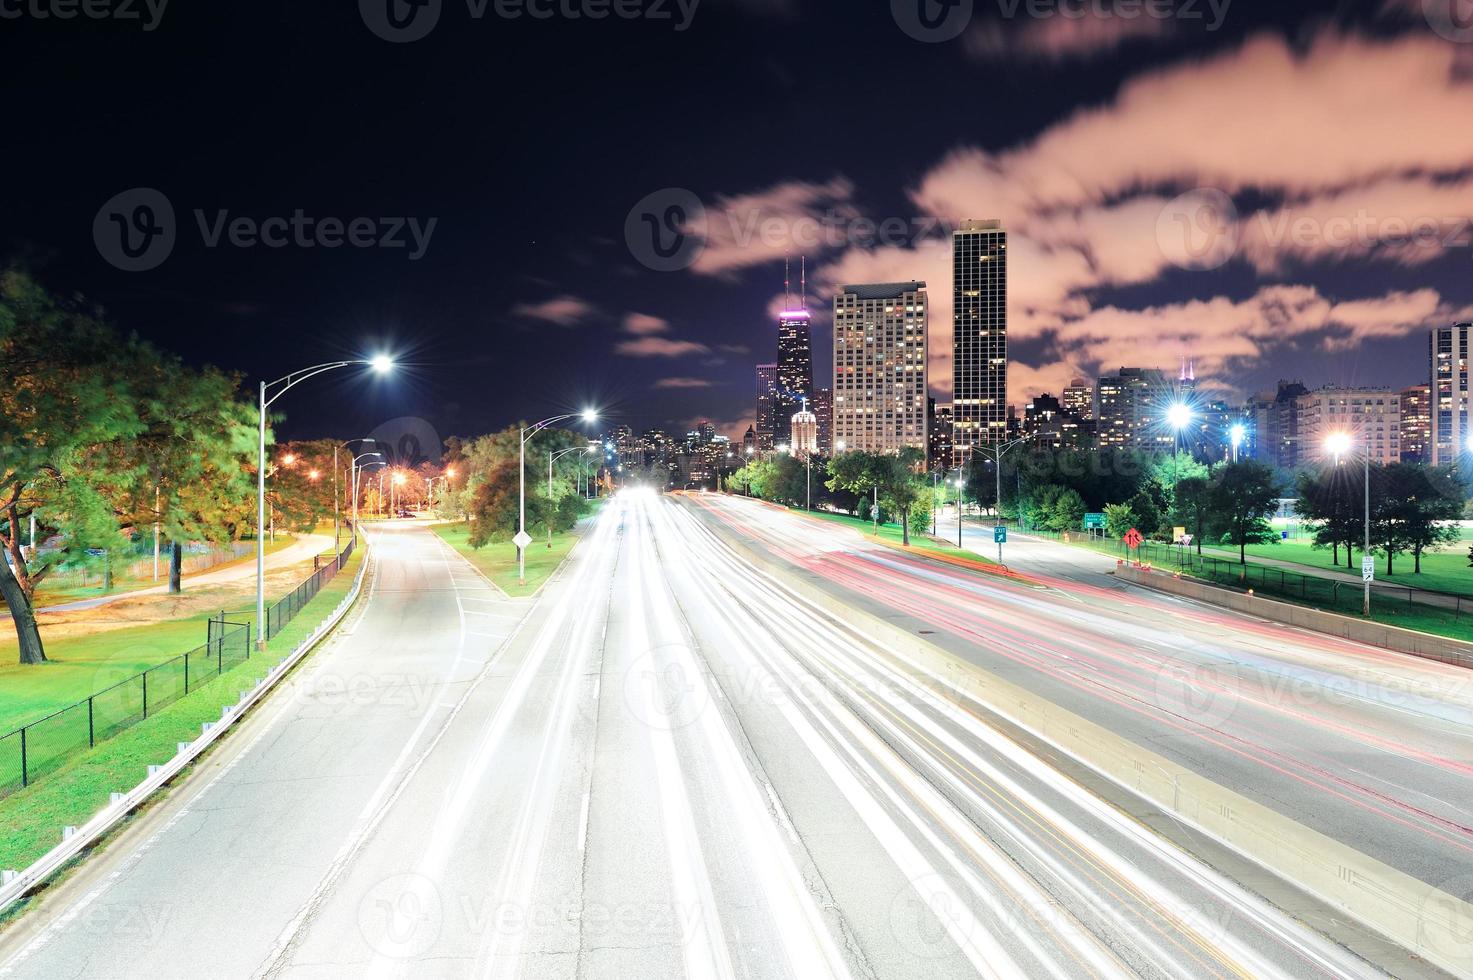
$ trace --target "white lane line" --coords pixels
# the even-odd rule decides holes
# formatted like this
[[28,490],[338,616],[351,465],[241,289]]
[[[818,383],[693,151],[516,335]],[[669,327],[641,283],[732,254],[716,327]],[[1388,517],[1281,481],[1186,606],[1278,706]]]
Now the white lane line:
[[586,848],[586,844],[591,797],[591,791],[584,791],[580,811],[578,838],[578,852],[583,853]]

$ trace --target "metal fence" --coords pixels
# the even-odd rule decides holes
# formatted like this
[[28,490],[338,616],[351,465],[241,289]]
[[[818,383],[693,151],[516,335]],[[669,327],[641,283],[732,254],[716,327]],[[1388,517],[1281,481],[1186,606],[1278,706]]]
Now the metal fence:
[[[253,628],[248,624],[230,622],[223,611],[209,620],[206,644],[121,681],[80,701],[0,737],[0,798],[31,784],[38,778],[62,766],[74,756],[140,722],[246,660],[251,656]],[[298,588],[268,609],[268,639],[277,634],[346,564],[354,549],[351,540],[346,548],[320,568]]]
[[135,675],[0,738],[0,797],[30,784],[40,776],[54,770],[79,753],[145,719],[247,659],[251,650],[251,626],[227,621],[223,610],[219,617],[210,619],[206,644]]
[[346,565],[354,549],[354,542],[351,538],[343,551],[317,570],[313,575],[290,593],[267,609],[266,624],[266,637],[268,641],[276,636],[290,621]]

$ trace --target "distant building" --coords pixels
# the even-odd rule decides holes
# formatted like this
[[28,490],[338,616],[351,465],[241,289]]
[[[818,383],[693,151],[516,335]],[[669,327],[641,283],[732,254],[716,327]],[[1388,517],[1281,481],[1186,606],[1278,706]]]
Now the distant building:
[[1087,421],[1094,419],[1094,388],[1084,379],[1074,379],[1069,386],[1064,389],[1061,401],[1064,410],[1069,412],[1079,419]]
[[950,405],[938,405],[934,399],[928,399],[928,415],[929,449],[928,458],[929,468],[933,471],[947,471],[953,466],[952,410]]
[[805,457],[815,455],[818,451],[818,417],[808,407],[807,401],[805,398],[800,404],[799,410],[793,414],[790,424],[791,440],[790,445],[792,454]]
[[1175,435],[1165,424],[1165,411],[1178,396],[1177,390],[1160,370],[1122,367],[1116,375],[1101,377],[1098,381],[1095,400],[1096,422],[1095,440],[1099,447],[1122,447],[1171,451]]
[[793,415],[799,411],[804,401],[812,398],[814,384],[811,347],[811,320],[806,301],[806,268],[802,277],[801,301],[796,305],[791,297],[790,281],[785,270],[785,305],[780,313],[777,345],[775,422],[773,430],[778,441],[786,441]]
[[1332,434],[1343,433],[1351,435],[1356,455],[1369,452],[1372,462],[1386,464],[1400,461],[1400,394],[1389,389],[1324,387],[1298,396],[1298,448],[1299,464],[1304,465],[1324,458],[1326,441]]
[[959,457],[970,447],[999,442],[1006,438],[1007,416],[1007,234],[998,220],[980,221],[967,220],[953,234],[953,409],[955,454]]
[[1429,354],[1429,386],[1431,418],[1430,461],[1434,466],[1455,462],[1466,447],[1473,430],[1469,425],[1468,408],[1469,386],[1469,342],[1473,329],[1473,323],[1462,323],[1436,328],[1431,331]]
[[1041,394],[1033,399],[1025,408],[1020,425],[1022,436],[1033,439],[1033,444],[1058,449],[1079,449],[1088,446],[1088,423],[1066,409],[1060,399],[1048,394]]
[[758,450],[758,440],[756,430],[754,426],[749,426],[744,435],[742,445],[742,451],[743,455],[754,455]]
[[1299,397],[1308,393],[1308,389],[1300,382],[1279,381],[1276,390],[1258,394],[1250,404],[1252,452],[1253,458],[1284,468],[1291,469],[1301,465],[1301,445]]
[[818,453],[829,457],[833,452],[833,392],[831,388],[816,388],[814,393],[810,408],[817,417],[818,431]]
[[927,450],[927,296],[925,282],[842,285],[834,299],[834,440],[853,450],[892,452],[906,446]]
[[1413,463],[1430,463],[1431,423],[1430,393],[1428,385],[1414,385],[1400,391],[1401,461]]
[[778,400],[777,385],[777,364],[771,364],[760,364],[756,366],[756,388],[757,404],[755,425],[759,451],[770,451],[776,443]]

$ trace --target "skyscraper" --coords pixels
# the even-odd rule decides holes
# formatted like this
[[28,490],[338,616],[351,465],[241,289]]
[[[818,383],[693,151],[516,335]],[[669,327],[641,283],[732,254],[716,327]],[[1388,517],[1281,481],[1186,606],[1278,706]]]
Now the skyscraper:
[[928,463],[931,470],[947,471],[952,465],[953,454],[952,433],[952,413],[950,405],[938,405],[932,397],[928,400],[929,452]]
[[984,221],[965,221],[953,235],[953,407],[955,452],[959,459],[968,447],[1001,441],[1007,436],[1007,235],[998,220]]
[[1400,393],[1384,388],[1348,388],[1324,387],[1298,396],[1298,463],[1302,464],[1324,459],[1327,455],[1325,444],[1329,436],[1340,433],[1351,434],[1357,455],[1369,451],[1372,462],[1384,464],[1397,462],[1401,460]]
[[1443,465],[1455,462],[1470,437],[1468,410],[1469,384],[1469,341],[1473,331],[1473,322],[1432,329],[1430,339],[1430,369],[1431,427],[1430,452],[1432,465]]
[[831,388],[817,388],[814,393],[811,408],[817,418],[818,430],[818,452],[824,456],[832,455],[833,449],[832,435],[833,417],[833,392]]
[[1074,379],[1069,386],[1064,389],[1061,401],[1064,409],[1080,420],[1092,420],[1094,416],[1094,388],[1084,379]]
[[785,440],[791,425],[792,416],[799,411],[805,399],[811,399],[813,392],[813,378],[810,315],[806,307],[806,263],[802,272],[801,305],[794,305],[785,272],[785,305],[780,315],[777,349],[777,393],[775,431]]
[[791,451],[796,455],[803,457],[812,456],[818,452],[818,417],[808,408],[806,398],[791,418]]
[[1400,391],[1400,438],[1401,462],[1426,463],[1430,459],[1429,446],[1431,435],[1431,418],[1429,389],[1427,385],[1414,385]]
[[756,393],[757,397],[756,420],[757,442],[759,451],[769,451],[774,447],[777,430],[777,364],[757,364],[756,369]]
[[925,282],[842,285],[834,299],[834,439],[850,449],[892,453],[907,445],[927,450],[927,298]]
[[1163,424],[1166,409],[1176,396],[1176,389],[1167,382],[1164,373],[1155,369],[1121,368],[1117,375],[1099,378],[1097,390],[1097,444],[1101,447],[1117,446],[1134,448],[1171,450],[1174,434]]

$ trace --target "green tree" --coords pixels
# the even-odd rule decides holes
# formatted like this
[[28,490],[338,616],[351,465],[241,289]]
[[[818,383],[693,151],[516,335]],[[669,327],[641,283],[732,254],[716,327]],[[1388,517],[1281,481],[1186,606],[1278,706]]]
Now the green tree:
[[[135,338],[123,337],[108,327],[99,314],[82,303],[57,301],[26,273],[12,268],[0,274],[0,511],[6,560],[0,562],[0,594],[7,604],[18,639],[20,663],[35,664],[46,660],[33,609],[34,592],[50,571],[64,561],[79,559],[88,548],[118,547],[123,541],[113,503],[137,482],[140,468],[125,452],[129,444],[146,430],[127,366],[150,362],[152,351]],[[24,529],[33,513],[62,540],[62,547],[40,554],[27,554]]]
[[1156,494],[1150,493],[1150,488],[1143,488],[1126,502],[1136,519],[1136,527],[1144,537],[1159,537],[1162,525],[1162,508]]
[[1450,467],[1435,469],[1415,464],[1397,463],[1385,467],[1379,491],[1373,530],[1387,558],[1387,575],[1392,574],[1392,562],[1394,554],[1410,550],[1414,558],[1414,573],[1419,574],[1421,558],[1426,549],[1457,541],[1461,532],[1455,522],[1462,516],[1465,488],[1460,476]]
[[882,454],[863,452],[847,452],[831,460],[828,487],[848,491],[862,497],[867,493],[877,493],[880,503],[885,510],[901,518],[903,544],[909,546],[909,529],[913,513],[920,507],[929,508],[929,480],[917,472],[924,460],[924,454],[918,449],[908,447],[895,454]]
[[1174,493],[1174,519],[1181,521],[1182,525],[1190,529],[1199,555],[1202,551],[1202,542],[1207,532],[1212,511],[1212,481],[1205,473],[1186,477],[1177,483]]
[[1272,540],[1273,532],[1268,520],[1277,507],[1278,484],[1272,468],[1256,461],[1247,460],[1223,465],[1214,483],[1211,498],[1212,508],[1225,532],[1223,541],[1239,546],[1241,564],[1246,564],[1246,544]]
[[1106,534],[1115,539],[1122,539],[1130,529],[1136,527],[1137,518],[1135,513],[1128,504],[1105,504],[1103,512],[1106,516]]

